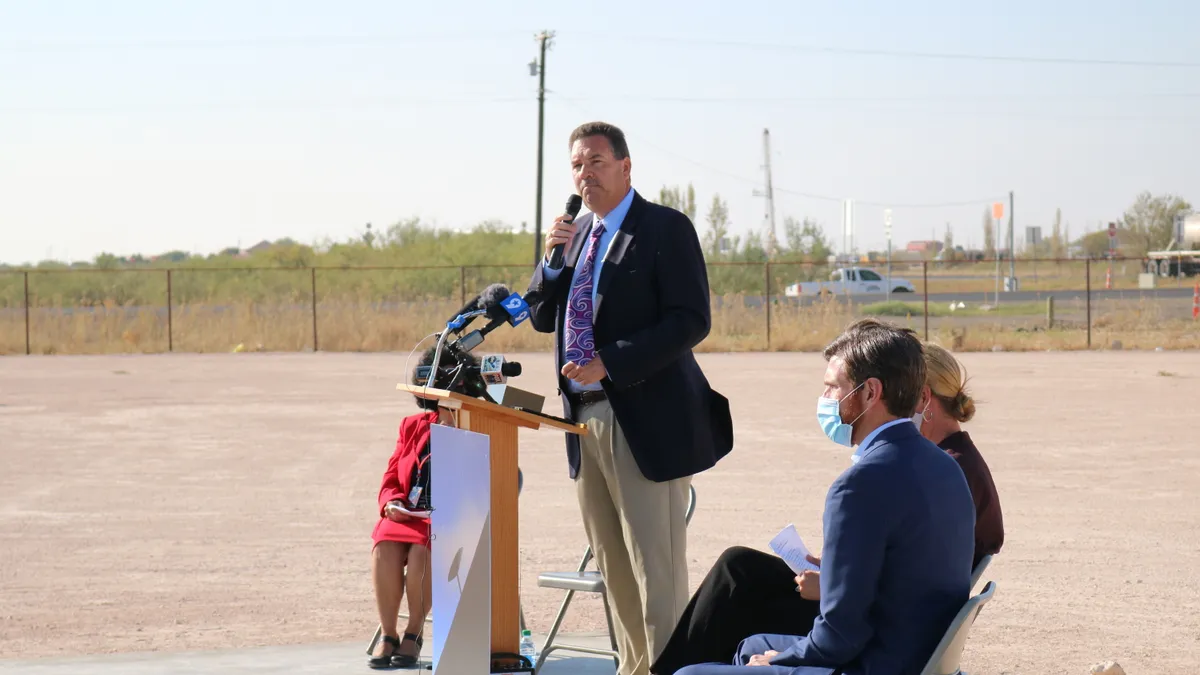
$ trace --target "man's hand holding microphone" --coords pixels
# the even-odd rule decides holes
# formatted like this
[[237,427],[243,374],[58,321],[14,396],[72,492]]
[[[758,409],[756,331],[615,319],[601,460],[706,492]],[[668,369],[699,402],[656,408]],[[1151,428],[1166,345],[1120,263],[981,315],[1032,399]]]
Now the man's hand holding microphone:
[[572,216],[564,214],[557,217],[546,236],[544,249],[546,260],[552,263],[555,259],[556,248],[558,253],[558,266],[550,265],[550,269],[561,269],[562,250],[575,234],[578,228]]
[[565,212],[557,218],[547,234],[544,246],[546,258],[550,269],[561,270],[563,266],[563,257],[566,245],[575,234],[578,228],[573,222],[582,206],[582,197],[573,193],[566,202]]

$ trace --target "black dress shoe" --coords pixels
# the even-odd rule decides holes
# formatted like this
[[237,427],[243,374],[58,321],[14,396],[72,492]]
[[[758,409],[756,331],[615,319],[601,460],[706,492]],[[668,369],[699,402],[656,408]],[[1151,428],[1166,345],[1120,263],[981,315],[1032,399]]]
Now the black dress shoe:
[[392,654],[390,662],[392,667],[399,668],[412,668],[418,665],[420,649],[423,647],[423,638],[417,634],[405,633],[402,640],[411,640],[418,646],[418,655]]
[[368,662],[369,667],[375,669],[389,669],[393,667],[393,660],[395,651],[400,647],[400,640],[395,637],[383,635],[382,641],[392,646],[391,651],[386,655],[375,657],[371,657]]

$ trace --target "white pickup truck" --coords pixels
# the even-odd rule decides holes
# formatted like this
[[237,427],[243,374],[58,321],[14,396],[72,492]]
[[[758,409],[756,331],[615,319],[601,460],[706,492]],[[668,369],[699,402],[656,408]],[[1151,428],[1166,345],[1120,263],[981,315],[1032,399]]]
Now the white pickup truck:
[[[830,280],[826,282],[799,282],[785,287],[785,295],[792,297],[826,294],[887,294],[887,278],[872,269],[858,267],[836,269],[830,275]],[[890,280],[892,293],[912,293],[916,290],[912,283],[904,279],[892,276]]]

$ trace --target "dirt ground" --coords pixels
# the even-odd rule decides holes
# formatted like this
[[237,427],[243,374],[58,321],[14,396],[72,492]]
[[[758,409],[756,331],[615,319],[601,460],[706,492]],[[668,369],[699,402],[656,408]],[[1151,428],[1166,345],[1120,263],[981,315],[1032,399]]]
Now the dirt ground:
[[[405,356],[392,354],[234,354],[0,358],[0,658],[144,650],[183,650],[359,640],[365,645],[376,625],[367,558],[379,479],[394,444],[397,422],[416,407],[393,387],[404,376]],[[969,428],[990,465],[1001,497],[1008,541],[985,576],[999,585],[967,644],[965,666],[973,673],[1086,673],[1092,663],[1114,658],[1133,674],[1194,673],[1200,656],[1200,456],[1196,453],[1200,367],[1198,352],[963,353],[980,408]],[[710,380],[733,401],[737,448],[722,464],[695,479],[699,505],[688,536],[692,588],[724,548],[738,543],[762,548],[789,521],[819,550],[822,501],[832,479],[849,464],[848,451],[825,440],[813,417],[824,364],[816,354],[702,354]],[[537,572],[574,568],[585,545],[560,434],[523,431],[521,538],[522,584],[528,623],[545,632],[562,596],[535,586]],[[516,355],[526,370],[513,384],[549,393],[555,388],[548,354]],[[597,600],[579,599],[564,629],[571,631],[603,627]]]

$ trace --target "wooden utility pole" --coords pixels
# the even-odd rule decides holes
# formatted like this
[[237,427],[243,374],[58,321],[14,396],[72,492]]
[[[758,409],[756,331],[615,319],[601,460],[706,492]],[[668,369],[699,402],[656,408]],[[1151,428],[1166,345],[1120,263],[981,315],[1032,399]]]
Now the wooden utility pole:
[[554,31],[543,31],[534,37],[540,44],[538,61],[530,63],[531,75],[539,76],[538,97],[538,130],[537,153],[536,202],[535,208],[534,265],[538,264],[544,257],[542,235],[543,168],[544,158],[544,113],[545,91],[545,60],[547,50],[551,43],[554,36]]

